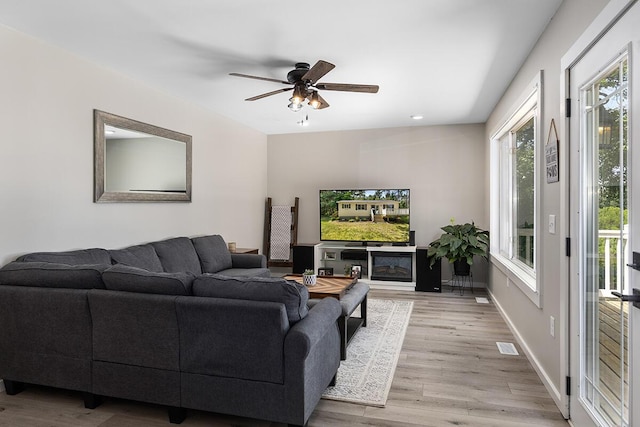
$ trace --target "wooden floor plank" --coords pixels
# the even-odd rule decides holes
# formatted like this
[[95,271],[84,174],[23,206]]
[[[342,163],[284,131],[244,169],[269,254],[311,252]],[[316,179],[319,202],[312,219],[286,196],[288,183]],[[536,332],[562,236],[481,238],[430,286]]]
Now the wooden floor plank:
[[[429,293],[381,290],[373,289],[369,298],[413,300],[414,306],[386,407],[378,408],[322,399],[309,421],[309,427],[338,425],[390,427],[441,426],[507,427],[544,426],[568,426],[504,322],[493,304],[477,304],[474,296],[488,296],[481,289],[461,296],[457,292]],[[96,427],[156,427],[169,425],[165,408],[159,406],[107,398],[104,404],[92,411],[83,408],[81,394],[50,388],[30,387],[14,397],[0,392],[0,426],[44,427],[49,426]],[[188,411],[188,416],[181,426],[279,426],[275,423],[197,411]],[[499,354],[496,341],[513,342],[520,353],[519,357]]]

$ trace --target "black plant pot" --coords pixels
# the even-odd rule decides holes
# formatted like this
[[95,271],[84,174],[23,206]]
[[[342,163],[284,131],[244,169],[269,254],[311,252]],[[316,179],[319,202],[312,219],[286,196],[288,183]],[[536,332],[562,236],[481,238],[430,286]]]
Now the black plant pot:
[[470,274],[470,266],[465,259],[461,260],[455,260],[453,264],[454,268],[454,274],[458,276],[469,276]]

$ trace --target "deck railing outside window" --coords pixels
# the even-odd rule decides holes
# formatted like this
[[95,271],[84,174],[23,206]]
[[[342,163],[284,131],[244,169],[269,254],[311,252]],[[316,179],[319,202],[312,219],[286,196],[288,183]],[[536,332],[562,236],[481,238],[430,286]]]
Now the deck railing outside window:
[[[600,283],[601,296],[611,296],[611,291],[616,291],[624,293],[628,289],[621,289],[621,284],[628,283],[628,272],[626,266],[628,262],[628,249],[627,240],[628,232],[626,228],[621,233],[620,230],[599,230],[599,241]],[[533,265],[533,229],[518,229],[518,239],[520,251],[520,259],[528,265]],[[624,282],[620,274],[626,274]]]
[[[616,230],[599,230],[600,264],[600,288],[602,296],[611,296],[611,291],[626,292],[626,289],[621,288],[622,283],[628,283],[628,272],[626,266],[628,262],[628,231],[626,225],[624,231]],[[621,274],[625,274],[625,281],[621,280]]]
[[534,264],[534,228],[518,228],[517,231],[518,236],[517,237],[518,241],[516,247],[518,254],[517,258],[528,266],[533,268]]

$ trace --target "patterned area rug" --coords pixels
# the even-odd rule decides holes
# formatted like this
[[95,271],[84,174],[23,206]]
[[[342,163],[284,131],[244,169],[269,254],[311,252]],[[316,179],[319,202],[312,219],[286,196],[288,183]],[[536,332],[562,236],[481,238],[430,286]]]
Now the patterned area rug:
[[368,303],[367,327],[360,328],[355,335],[347,348],[347,359],[342,361],[338,371],[336,386],[327,388],[322,397],[326,399],[343,401],[371,406],[384,407],[387,399],[413,306],[413,301],[382,300],[370,299]]

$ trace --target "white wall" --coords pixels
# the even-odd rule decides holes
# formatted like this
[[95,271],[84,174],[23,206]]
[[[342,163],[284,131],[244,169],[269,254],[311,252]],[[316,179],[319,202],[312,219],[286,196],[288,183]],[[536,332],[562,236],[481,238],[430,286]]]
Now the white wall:
[[[2,134],[0,142],[0,265],[25,252],[97,247],[113,248],[176,236],[219,233],[228,241],[235,241],[242,247],[262,247],[264,201],[266,196],[266,136],[213,113],[154,90],[144,84],[85,61],[66,52],[0,25],[0,127]],[[193,139],[193,203],[131,203],[93,204],[93,112],[94,108],[191,135]]]
[[[560,322],[566,307],[561,307],[561,289],[568,286],[567,278],[560,276],[560,261],[564,253],[564,236],[546,233],[548,216],[553,213],[560,220],[560,184],[545,184],[540,189],[542,198],[541,210],[542,223],[537,225],[544,230],[540,248],[542,258],[537,273],[542,290],[541,309],[537,307],[495,267],[490,270],[490,290],[517,334],[528,349],[534,366],[538,369],[555,399],[559,403],[562,383],[564,379],[561,369],[564,363],[562,350],[564,331],[568,331],[568,325]],[[555,120],[557,126],[563,119],[560,115],[560,61],[562,56],[606,4],[608,0],[565,0],[532,51],[525,63],[493,111],[486,125],[487,154],[489,137],[497,130],[527,85],[540,70],[544,70],[543,108],[542,112],[543,122],[542,134],[546,142],[551,118]],[[550,335],[550,316],[555,317],[556,337]],[[562,229],[558,223],[556,229]]]
[[[478,226],[487,229],[485,176],[487,166],[485,162],[484,124],[395,128],[279,135],[269,135],[268,140],[268,196],[272,197],[275,205],[291,205],[296,197],[300,197],[299,231],[298,242],[319,242],[319,189],[382,188],[410,188],[411,229],[416,231],[416,244],[426,245],[442,233],[440,227],[448,224],[452,217],[457,222],[475,221]],[[484,283],[486,263],[474,269],[474,279]]]

